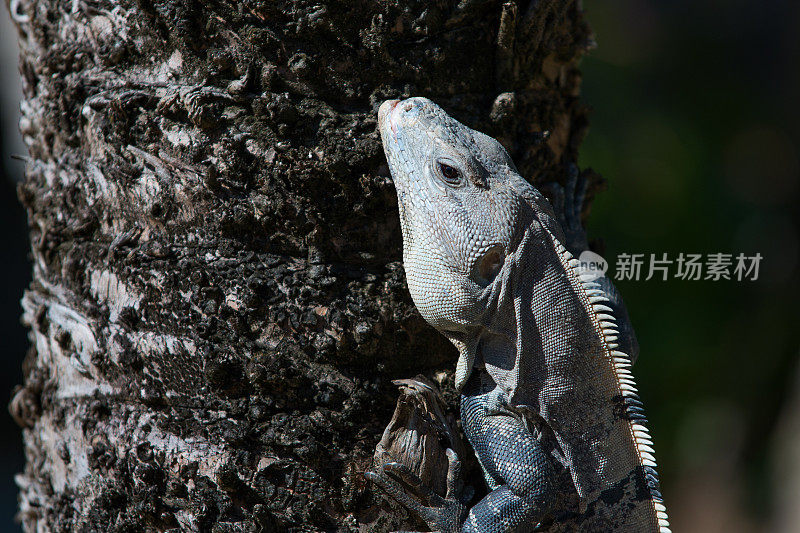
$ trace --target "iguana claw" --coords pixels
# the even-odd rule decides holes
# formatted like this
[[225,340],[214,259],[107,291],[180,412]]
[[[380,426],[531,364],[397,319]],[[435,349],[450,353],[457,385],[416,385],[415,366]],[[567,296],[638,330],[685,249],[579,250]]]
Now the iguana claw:
[[465,519],[469,509],[467,505],[473,492],[470,488],[463,490],[463,482],[461,478],[461,463],[453,450],[448,448],[447,453],[449,465],[447,481],[447,495],[443,497],[436,493],[429,487],[407,466],[396,462],[387,463],[378,467],[376,472],[366,471],[364,476],[376,484],[399,503],[416,515],[435,531],[443,533],[457,533]]

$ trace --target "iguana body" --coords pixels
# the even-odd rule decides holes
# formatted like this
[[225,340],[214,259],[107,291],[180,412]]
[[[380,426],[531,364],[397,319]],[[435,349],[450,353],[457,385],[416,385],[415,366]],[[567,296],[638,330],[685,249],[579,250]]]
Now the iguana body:
[[[590,281],[581,271],[560,224],[547,200],[518,174],[507,153],[498,142],[459,123],[426,98],[384,102],[379,112],[379,129],[397,192],[404,247],[404,265],[411,295],[422,316],[455,344],[460,354],[456,371],[456,386],[462,391],[461,416],[464,430],[482,466],[491,492],[467,511],[457,499],[438,499],[436,505],[416,508],[432,527],[445,531],[493,533],[531,531],[546,516],[556,495],[555,472],[565,467],[583,504],[592,503],[602,492],[634,486],[635,490],[613,520],[613,526],[623,531],[669,531],[642,408],[629,368],[637,347],[622,304],[608,280]],[[385,474],[372,478],[413,510],[416,500],[400,493],[402,488]],[[409,476],[395,469],[394,473],[410,485]]]

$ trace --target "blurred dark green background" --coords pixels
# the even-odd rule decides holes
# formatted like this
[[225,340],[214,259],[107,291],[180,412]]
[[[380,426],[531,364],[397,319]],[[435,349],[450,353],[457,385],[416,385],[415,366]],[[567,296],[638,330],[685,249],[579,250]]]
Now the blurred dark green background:
[[591,129],[582,147],[580,165],[593,167],[608,180],[608,190],[595,200],[589,226],[590,237],[601,237],[612,270],[619,253],[666,254],[675,260],[679,253],[760,253],[763,257],[758,281],[703,281],[661,280],[619,282],[642,347],[636,372],[651,422],[667,502],[675,532],[800,531],[800,395],[797,364],[799,347],[798,234],[800,170],[799,158],[800,2],[660,1],[613,0],[584,3],[599,46],[583,62],[583,100],[592,106]]
[[[799,243],[800,133],[798,99],[800,92],[800,1],[609,0],[585,3],[586,14],[596,33],[599,47],[583,61],[583,99],[594,108],[589,135],[583,145],[580,164],[602,173],[610,187],[595,200],[589,227],[590,237],[601,238],[613,272],[618,253],[666,254],[673,260],[681,253],[759,253],[764,257],[758,281],[619,281],[642,346],[636,373],[650,417],[667,501],[675,532],[800,531],[800,409],[798,273]],[[20,365],[27,346],[25,330],[19,324],[19,299],[29,279],[25,219],[14,197],[13,182],[21,178],[22,164],[9,155],[23,152],[16,129],[16,87],[15,41],[4,8],[0,23],[0,96],[0,147],[0,226],[4,238],[0,266],[0,337],[4,349],[0,365],[0,391],[9,391],[21,378]],[[0,416],[0,531],[13,531],[16,493],[11,476],[23,465],[19,431],[6,413]]]

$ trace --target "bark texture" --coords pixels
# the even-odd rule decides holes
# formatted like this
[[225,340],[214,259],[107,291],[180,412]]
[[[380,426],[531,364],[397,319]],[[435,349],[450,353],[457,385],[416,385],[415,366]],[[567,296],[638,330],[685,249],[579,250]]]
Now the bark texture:
[[22,302],[33,346],[24,364],[25,378],[10,407],[23,429],[28,464],[20,476],[20,515],[25,531],[381,531],[418,527],[394,504],[375,494],[362,475],[393,412],[397,391],[390,380],[423,373],[441,385],[450,406],[457,405],[451,385],[455,350],[416,313],[405,288],[396,200],[376,130],[375,110],[386,97],[429,96],[466,124],[500,138],[525,176],[540,183],[560,179],[575,159],[586,125],[586,110],[579,102],[577,60],[592,42],[577,1],[403,0],[362,1],[170,0],[12,0],[9,7],[19,30],[24,97],[21,129],[31,157],[20,196],[29,213],[35,277]]

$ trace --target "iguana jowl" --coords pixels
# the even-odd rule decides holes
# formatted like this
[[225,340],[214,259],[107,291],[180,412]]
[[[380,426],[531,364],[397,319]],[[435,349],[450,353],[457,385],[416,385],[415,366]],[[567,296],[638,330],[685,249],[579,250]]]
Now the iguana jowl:
[[[459,348],[455,385],[461,390],[461,415],[464,431],[484,471],[491,492],[469,510],[455,496],[445,499],[426,492],[425,496],[434,503],[424,506],[407,492],[397,478],[414,488],[413,476],[395,464],[369,477],[438,530],[490,533],[532,530],[545,517],[556,495],[555,471],[566,467],[582,503],[592,503],[603,492],[634,485],[635,489],[612,524],[619,531],[669,532],[666,512],[660,493],[650,437],[630,369],[637,346],[620,298],[606,277],[595,281],[581,270],[553,208],[542,195],[519,175],[507,152],[496,140],[460,124],[427,98],[385,101],[379,109],[379,129],[397,193],[403,240],[403,261],[410,293],[422,316]],[[453,456],[451,466],[457,471],[458,460]]]

